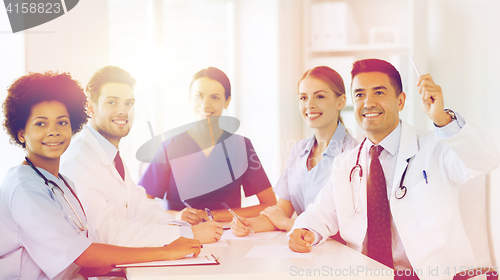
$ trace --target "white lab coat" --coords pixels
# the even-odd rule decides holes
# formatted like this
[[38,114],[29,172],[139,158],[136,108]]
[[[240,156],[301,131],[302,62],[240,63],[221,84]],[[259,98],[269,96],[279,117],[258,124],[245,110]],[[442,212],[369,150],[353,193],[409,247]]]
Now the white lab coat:
[[[423,270],[420,279],[451,279],[455,273],[475,266],[473,251],[464,230],[460,214],[458,196],[461,184],[474,176],[486,174],[498,166],[500,160],[497,149],[491,139],[471,124],[466,124],[455,136],[445,139],[439,139],[431,132],[417,133],[411,125],[402,122],[401,138],[390,201],[391,213],[409,260],[414,270]],[[310,204],[307,210],[298,217],[291,232],[296,228],[312,228],[324,237],[334,235],[339,231],[348,246],[357,251],[362,252],[367,229],[366,197],[366,183],[368,175],[367,158],[360,156],[360,162],[364,172],[359,188],[359,177],[353,178],[353,186],[349,181],[349,175],[356,162],[359,145],[358,147],[343,154],[335,159],[332,178],[317,196],[314,204]],[[411,158],[403,185],[407,188],[406,196],[397,200],[394,195],[399,186],[408,158]],[[358,190],[361,192],[357,214],[353,215],[354,209],[352,189],[354,192],[354,199],[358,198]],[[429,277],[431,270],[438,268],[438,277]],[[423,170],[427,172],[427,184],[423,176]]]
[[132,180],[125,164],[125,181],[121,178],[114,165],[113,160],[108,157],[99,142],[88,128],[85,128],[73,139],[68,149],[63,155],[60,169],[62,173],[69,177],[76,184],[77,194],[85,209],[89,225],[89,238],[94,242],[133,247],[141,247],[162,246],[171,242],[180,237],[180,231],[178,226],[169,225],[174,219],[156,202],[147,198],[144,188],[135,184]]

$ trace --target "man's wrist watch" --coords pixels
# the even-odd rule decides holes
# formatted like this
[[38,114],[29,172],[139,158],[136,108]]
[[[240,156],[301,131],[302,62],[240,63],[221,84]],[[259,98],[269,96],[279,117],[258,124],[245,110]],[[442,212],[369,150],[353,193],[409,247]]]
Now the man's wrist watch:
[[457,116],[456,116],[455,112],[449,109],[444,109],[445,112],[450,115],[450,116],[452,120],[452,121],[457,120]]

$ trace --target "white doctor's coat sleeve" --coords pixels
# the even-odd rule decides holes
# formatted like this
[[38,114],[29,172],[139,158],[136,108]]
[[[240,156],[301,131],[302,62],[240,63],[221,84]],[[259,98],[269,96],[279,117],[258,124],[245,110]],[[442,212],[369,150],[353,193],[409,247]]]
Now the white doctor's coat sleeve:
[[[500,161],[500,157],[496,146],[488,135],[474,125],[469,123],[462,125],[461,129],[456,133],[452,133],[453,136],[446,138],[447,134],[436,131],[436,134],[440,141],[450,148],[454,152],[441,154],[441,159],[446,167],[449,180],[457,184],[461,184],[473,177],[484,175],[498,167]],[[460,120],[463,118],[457,114]]]
[[498,167],[500,160],[500,156],[495,145],[489,136],[473,124],[467,123],[463,117],[457,113],[457,119],[444,127],[436,127],[435,132],[438,139],[452,150],[452,153],[446,152],[441,154],[441,160],[446,168],[448,175],[448,179],[455,184],[461,184],[473,177],[484,175]]
[[[97,161],[89,163],[89,157],[81,156],[92,152],[83,150],[78,156],[64,160],[65,173],[75,183],[78,193],[85,210],[89,224],[90,237],[97,242],[120,246],[137,247],[152,247],[163,246],[172,242],[180,237],[180,227],[168,225],[173,219],[157,202],[148,199],[143,188],[132,182],[127,182],[126,188],[120,183],[121,190],[112,187],[114,179],[106,168]],[[118,206],[118,200],[123,204]]]
[[289,231],[288,236],[297,228],[303,228],[315,232],[315,238],[321,238],[321,240],[314,240],[313,244],[319,245],[327,240],[331,236],[337,234],[339,230],[337,217],[336,204],[334,198],[334,194],[333,179],[335,175],[334,173],[333,176],[329,179],[327,183],[316,196],[314,203],[309,204],[306,210],[302,214],[297,217],[291,230]]

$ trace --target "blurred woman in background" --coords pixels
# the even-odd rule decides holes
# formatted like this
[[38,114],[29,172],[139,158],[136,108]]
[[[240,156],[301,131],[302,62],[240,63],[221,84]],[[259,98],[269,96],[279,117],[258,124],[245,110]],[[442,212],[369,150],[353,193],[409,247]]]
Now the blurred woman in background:
[[[179,218],[194,225],[209,218],[203,209],[210,209],[215,220],[220,222],[231,221],[232,216],[222,205],[223,201],[239,215],[245,217],[254,217],[267,207],[276,204],[276,198],[268,178],[256,153],[251,142],[248,138],[225,131],[219,125],[219,121],[224,109],[228,109],[231,99],[231,87],[229,79],[223,71],[213,67],[201,70],[194,75],[191,83],[189,100],[194,114],[198,121],[187,131],[165,141],[138,183],[144,187],[150,198],[158,197],[166,200],[168,210]],[[241,186],[246,196],[257,195],[260,204],[251,207],[241,208]]]

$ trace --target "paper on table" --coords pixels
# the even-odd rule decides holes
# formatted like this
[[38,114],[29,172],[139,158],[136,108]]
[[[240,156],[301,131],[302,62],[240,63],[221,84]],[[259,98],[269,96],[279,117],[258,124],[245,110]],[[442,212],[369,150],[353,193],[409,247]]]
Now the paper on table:
[[254,246],[246,255],[247,258],[313,258],[313,252],[305,253],[299,253],[291,251],[288,246]]
[[145,267],[168,266],[178,266],[201,265],[212,265],[219,264],[218,259],[212,254],[208,255],[200,255],[196,258],[188,257],[182,259],[169,261],[161,261],[147,262],[131,264],[116,265],[116,267]]
[[222,240],[222,239],[218,241],[213,243],[203,244],[204,249],[206,247],[229,247],[228,243],[224,240]]
[[229,229],[228,231],[224,231],[223,235],[221,239],[222,240],[236,239],[247,240],[268,240],[273,238],[278,235],[282,231],[273,231],[256,233],[247,235],[247,236],[242,237],[238,237],[233,234]]

